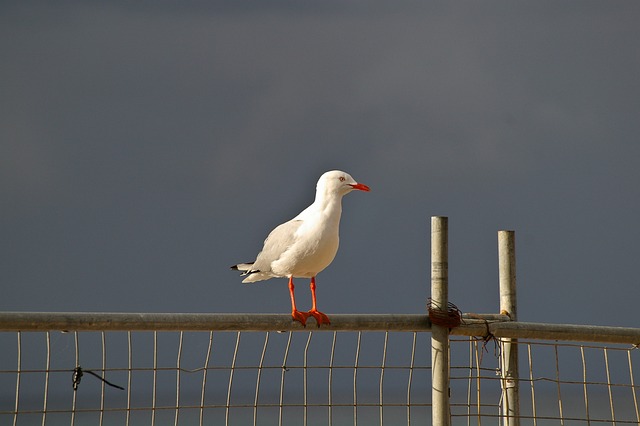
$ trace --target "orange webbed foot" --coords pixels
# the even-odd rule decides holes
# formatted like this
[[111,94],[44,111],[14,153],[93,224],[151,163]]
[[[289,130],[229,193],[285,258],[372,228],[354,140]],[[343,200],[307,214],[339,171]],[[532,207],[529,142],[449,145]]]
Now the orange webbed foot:
[[315,319],[318,327],[323,324],[330,324],[330,321],[327,315],[319,311],[312,309],[306,313],[307,317],[312,315]]
[[295,321],[299,321],[305,328],[306,326],[306,321],[310,315],[309,313],[305,312],[301,312],[297,310],[293,310],[295,311],[292,311],[292,319]]

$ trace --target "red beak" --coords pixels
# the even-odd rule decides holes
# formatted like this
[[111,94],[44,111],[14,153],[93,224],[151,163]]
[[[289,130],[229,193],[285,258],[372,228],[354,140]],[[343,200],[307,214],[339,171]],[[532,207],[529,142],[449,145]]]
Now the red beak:
[[371,191],[370,190],[370,188],[368,186],[361,183],[356,183],[358,184],[351,184],[352,188],[355,189],[367,192]]

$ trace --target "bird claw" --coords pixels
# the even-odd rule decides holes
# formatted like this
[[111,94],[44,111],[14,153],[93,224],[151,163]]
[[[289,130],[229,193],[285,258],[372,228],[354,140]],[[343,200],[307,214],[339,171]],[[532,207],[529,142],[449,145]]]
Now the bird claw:
[[317,326],[320,327],[320,325],[325,324],[329,325],[330,321],[327,315],[319,311],[315,310],[311,310],[306,313],[308,319],[308,316],[313,316],[317,322]]
[[310,315],[309,313],[305,312],[301,312],[297,310],[293,310],[295,311],[292,311],[292,317],[294,321],[298,321],[299,322],[305,327],[306,327],[306,321]]

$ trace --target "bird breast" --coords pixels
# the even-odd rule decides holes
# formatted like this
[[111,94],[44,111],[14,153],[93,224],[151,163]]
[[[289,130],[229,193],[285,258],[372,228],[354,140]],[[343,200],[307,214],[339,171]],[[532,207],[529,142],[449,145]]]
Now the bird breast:
[[304,224],[297,230],[296,235],[295,242],[283,255],[283,256],[272,264],[272,270],[279,275],[287,276],[291,275],[295,277],[313,277],[323,270],[332,262],[336,255],[339,244],[339,223],[323,222],[323,226],[304,226],[310,223],[318,224],[319,222],[311,221]]

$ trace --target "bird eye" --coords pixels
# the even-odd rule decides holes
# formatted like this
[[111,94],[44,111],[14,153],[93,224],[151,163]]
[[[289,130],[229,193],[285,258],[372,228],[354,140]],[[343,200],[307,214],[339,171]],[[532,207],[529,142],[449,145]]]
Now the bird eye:
[[344,182],[346,180],[345,177],[341,176],[340,178],[339,176],[339,180],[342,182]]

